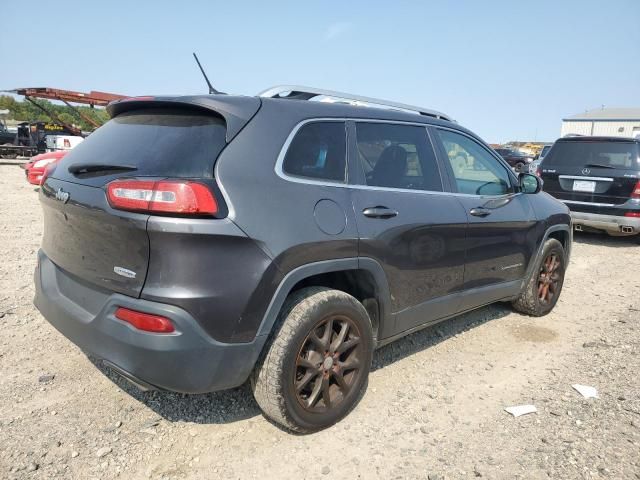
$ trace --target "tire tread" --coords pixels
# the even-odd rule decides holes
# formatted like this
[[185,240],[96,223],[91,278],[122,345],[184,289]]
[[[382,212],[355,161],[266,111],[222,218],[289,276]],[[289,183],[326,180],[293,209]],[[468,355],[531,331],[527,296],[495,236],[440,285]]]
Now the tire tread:
[[251,381],[254,397],[264,414],[272,420],[295,432],[304,432],[308,431],[297,424],[288,413],[284,399],[283,371],[284,359],[289,350],[296,347],[292,340],[310,313],[322,303],[334,301],[337,295],[353,303],[368,318],[366,311],[360,302],[350,295],[344,292],[323,287],[307,287],[294,292],[286,300],[275,324],[271,336],[258,360],[252,376]]

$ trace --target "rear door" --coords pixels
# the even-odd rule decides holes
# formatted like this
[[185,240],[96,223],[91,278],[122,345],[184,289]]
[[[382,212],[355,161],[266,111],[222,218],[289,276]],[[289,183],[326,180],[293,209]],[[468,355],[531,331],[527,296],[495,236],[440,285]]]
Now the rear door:
[[628,201],[639,179],[640,165],[639,160],[638,143],[628,139],[576,139],[559,139],[545,158],[541,166],[544,190],[564,202],[573,210],[604,214],[615,213],[611,208]]
[[351,145],[350,159],[354,159],[359,167],[360,185],[353,189],[352,196],[359,236],[359,256],[376,259],[382,266],[389,281],[393,313],[397,313],[395,326],[385,326],[386,330],[379,333],[381,339],[453,313],[457,310],[457,300],[439,301],[462,288],[464,269],[464,244],[467,221],[464,210],[454,197],[444,192],[441,174],[426,128],[422,126],[401,124],[356,122],[353,128],[355,135],[350,135]]
[[[466,255],[464,281],[464,289],[468,290],[505,284],[522,279],[537,246],[535,229],[537,220],[526,195],[516,192],[515,180],[506,167],[483,145],[472,137],[461,132],[442,128],[435,128],[440,153],[450,175],[457,200],[462,204],[469,223],[466,239]],[[473,307],[473,298],[468,296],[469,308]],[[501,295],[500,288],[496,289],[496,301]],[[492,298],[487,298],[480,303],[488,303]],[[467,159],[462,163],[461,158]]]
[[225,143],[225,122],[213,113],[195,110],[155,108],[124,113],[111,120],[92,134],[63,158],[49,175],[42,189],[41,197],[44,213],[43,251],[57,266],[83,280],[108,290],[139,297],[144,283],[149,261],[149,238],[146,230],[148,214],[111,209],[106,196],[105,187],[111,180],[131,177],[152,179],[185,178],[212,179],[214,162]]

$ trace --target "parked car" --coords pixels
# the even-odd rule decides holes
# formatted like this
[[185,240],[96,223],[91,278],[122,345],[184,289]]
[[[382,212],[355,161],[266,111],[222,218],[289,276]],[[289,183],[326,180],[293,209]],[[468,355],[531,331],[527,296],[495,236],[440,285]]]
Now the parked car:
[[606,232],[612,235],[637,235],[640,231],[640,139],[613,137],[597,137],[575,136],[558,139],[541,164],[542,176],[545,190],[569,206],[576,230],[597,230]]
[[[568,208],[541,190],[540,178],[524,173],[519,176],[477,136],[442,113],[401,104],[300,87],[273,88],[258,97],[219,95],[132,98],[108,106],[112,119],[70,152],[48,174],[39,193],[44,212],[44,233],[35,276],[35,303],[46,319],[69,339],[141,388],[198,393],[237,387],[249,379],[257,402],[267,417],[294,431],[308,432],[325,428],[345,416],[356,404],[365,390],[374,349],[434,323],[497,301],[511,301],[516,310],[535,316],[546,315],[558,301],[573,241]],[[320,96],[371,102],[383,108],[306,100]]]
[[529,173],[531,173],[540,176],[541,172],[539,170],[540,165],[542,161],[551,148],[553,144],[545,144],[538,155],[536,157],[529,165]]
[[506,148],[499,148],[495,151],[518,173],[528,171],[528,165],[533,161],[533,157],[512,149]]
[[66,155],[67,151],[65,149],[60,151],[48,152],[34,156],[24,167],[26,176],[28,182],[34,185],[40,185],[46,169],[49,165],[57,162]]

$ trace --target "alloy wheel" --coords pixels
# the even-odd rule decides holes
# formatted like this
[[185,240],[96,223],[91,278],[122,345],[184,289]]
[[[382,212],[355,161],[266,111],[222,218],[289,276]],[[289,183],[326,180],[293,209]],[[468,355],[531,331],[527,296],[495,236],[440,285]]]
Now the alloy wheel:
[[542,264],[539,275],[538,284],[538,298],[540,302],[546,305],[552,302],[558,292],[559,283],[561,278],[561,262],[557,254],[551,252],[545,259]]
[[359,330],[355,322],[345,316],[332,316],[324,319],[316,325],[306,337],[296,357],[296,366],[293,381],[297,399],[300,404],[307,412],[325,412],[339,405],[349,394],[358,382],[359,378],[364,372],[362,366],[364,347]]

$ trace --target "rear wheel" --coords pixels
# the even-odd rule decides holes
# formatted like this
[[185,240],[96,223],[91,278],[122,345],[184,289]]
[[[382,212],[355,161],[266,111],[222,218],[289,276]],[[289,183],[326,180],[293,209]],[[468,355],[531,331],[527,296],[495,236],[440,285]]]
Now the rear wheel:
[[301,432],[312,432],[328,427],[343,418],[357,404],[365,390],[370,368],[373,345],[371,326],[367,312],[358,300],[344,292],[318,287],[310,287],[294,292],[287,300],[279,318],[279,327],[255,369],[251,382],[255,398],[265,415],[289,429]]
[[563,284],[566,266],[565,253],[562,245],[557,239],[549,239],[545,243],[540,257],[524,289],[516,300],[512,304],[515,310],[533,316],[542,316],[547,314],[553,309],[559,298]]

